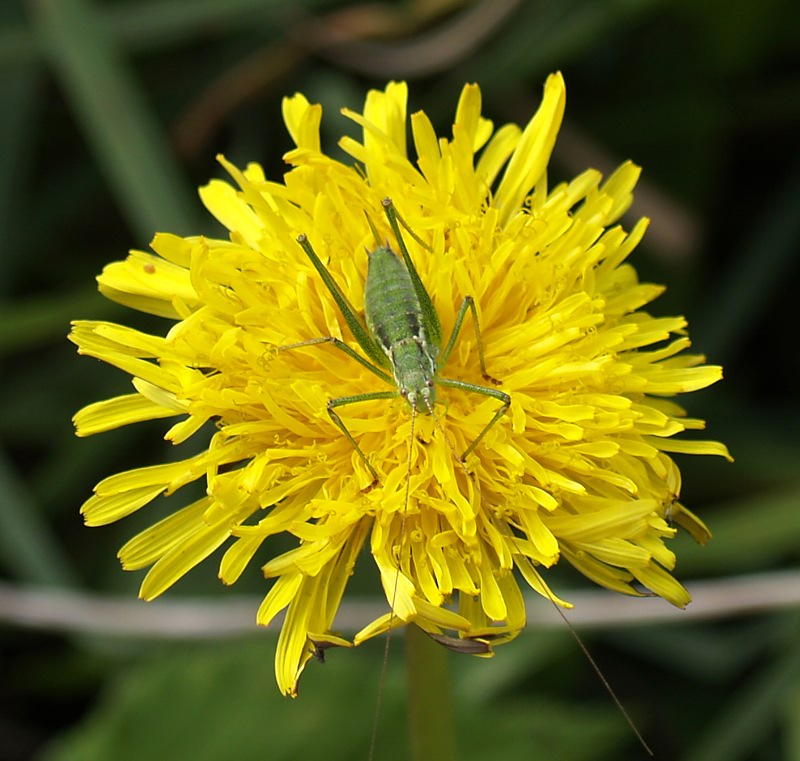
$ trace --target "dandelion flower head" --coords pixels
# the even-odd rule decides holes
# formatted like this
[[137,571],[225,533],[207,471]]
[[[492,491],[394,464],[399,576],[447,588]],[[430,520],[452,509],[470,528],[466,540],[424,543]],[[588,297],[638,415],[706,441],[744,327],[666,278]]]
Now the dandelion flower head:
[[[89,405],[74,417],[81,437],[143,420],[176,418],[164,437],[177,446],[196,434],[209,444],[193,457],[116,474],[100,482],[81,510],[88,525],[104,525],[146,508],[194,481],[204,482],[205,494],[125,543],[119,554],[124,569],[147,569],[140,597],[154,599],[211,554],[220,553],[219,579],[232,585],[252,561],[272,583],[256,616],[263,625],[287,608],[276,653],[276,679],[283,693],[294,695],[303,668],[319,644],[352,644],[335,634],[335,616],[356,562],[375,562],[391,611],[366,625],[353,641],[357,644],[396,625],[414,622],[430,633],[498,643],[513,637],[526,623],[520,580],[555,601],[541,573],[563,558],[596,583],[628,595],[656,594],[681,607],[690,597],[671,574],[676,559],[665,543],[681,525],[701,542],[709,536],[704,524],[679,502],[681,480],[672,453],[729,455],[720,443],[677,437],[705,425],[669,399],[720,380],[721,369],[690,353],[684,317],[654,317],[642,309],[664,290],[640,281],[628,258],[646,232],[646,219],[626,231],[618,222],[630,204],[640,169],[627,162],[606,179],[592,168],[569,182],[548,188],[546,169],[565,108],[562,75],[549,76],[540,107],[528,125],[497,128],[481,114],[481,90],[468,84],[460,95],[450,138],[438,138],[425,112],[407,117],[407,86],[399,82],[369,93],[362,113],[342,111],[362,129],[361,141],[345,136],[338,145],[355,161],[346,164],[323,153],[320,140],[321,109],[299,94],[283,101],[283,116],[295,147],[284,156],[289,168],[281,183],[268,178],[256,163],[242,170],[219,158],[236,185],[215,179],[199,191],[206,208],[231,232],[227,240],[157,234],[150,253],[133,251],[125,261],[109,264],[98,278],[101,293],[116,302],[172,321],[164,336],[105,322],[76,321],[71,337],[82,353],[111,364],[132,376],[133,393]],[[402,398],[370,400],[337,409],[378,476],[378,481],[326,411],[328,400],[395,389],[329,342],[285,351],[280,347],[332,336],[361,351],[323,281],[297,240],[305,235],[356,312],[363,313],[367,251],[376,248],[374,232],[399,250],[380,204],[389,196],[407,226],[410,254],[448,337],[465,296],[475,299],[488,373],[511,398],[511,406],[462,463],[453,453],[466,451],[497,412],[498,400],[453,387],[438,387],[435,415],[418,414],[412,439],[410,405]],[[468,318],[441,375],[483,385],[474,325]],[[282,554],[265,558],[263,542],[277,534],[288,535],[294,546]]]

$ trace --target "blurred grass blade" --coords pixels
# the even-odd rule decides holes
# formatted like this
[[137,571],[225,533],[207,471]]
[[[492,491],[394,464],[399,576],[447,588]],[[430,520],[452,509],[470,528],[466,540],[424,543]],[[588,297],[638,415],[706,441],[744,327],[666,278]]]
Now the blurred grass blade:
[[752,225],[735,261],[731,264],[716,296],[709,299],[710,309],[694,331],[696,338],[695,344],[716,362],[728,363],[738,347],[744,346],[749,333],[758,324],[761,314],[772,307],[776,292],[795,264],[800,238],[800,214],[796,213],[800,205],[800,165],[795,165],[787,183],[770,199],[761,218]]
[[[379,668],[377,651],[353,669],[354,660],[329,656],[324,669],[309,669],[300,701],[284,699],[275,688],[269,663],[275,640],[259,636],[250,640],[238,640],[229,647],[177,644],[143,653],[134,666],[117,672],[88,715],[79,717],[63,736],[37,755],[38,761],[155,761],[166,759],[261,761],[296,761],[300,759],[343,761],[366,759],[374,700],[373,684]],[[402,677],[395,658],[387,676],[383,708],[386,728],[378,756],[382,761],[396,761],[409,758],[404,734]],[[202,731],[198,731],[198,717],[203,717]]]
[[[149,2],[132,2],[112,4],[101,11],[108,29],[114,33],[120,41],[137,50],[170,47],[195,38],[223,25],[246,24],[251,27],[255,20],[273,18],[272,25],[278,13],[285,13],[297,4],[292,0],[203,0],[153,0]],[[305,0],[302,4],[303,10],[334,4],[334,0]]]
[[36,296],[5,305],[0,302],[0,358],[16,351],[30,350],[44,343],[63,339],[69,330],[69,322],[77,315],[83,316],[89,314],[95,319],[106,319],[119,310],[116,305],[106,301],[100,297],[95,287],[88,287],[62,294]]
[[790,761],[796,761],[800,760],[800,683],[789,692],[783,713],[785,719],[784,725],[787,738],[786,747],[786,758]]
[[[238,27],[252,28],[255,14],[267,20],[291,9],[296,4],[292,0],[170,0],[135,0],[128,2],[106,3],[95,11],[104,33],[113,35],[127,50],[134,51],[164,49],[187,43],[197,38],[218,32],[226,34]],[[36,42],[35,36],[27,26],[16,22],[0,28],[0,69],[40,61],[44,47]],[[304,11],[335,5],[336,0],[304,0],[302,6]]]
[[15,21],[11,22],[4,18],[0,27],[0,71],[8,68],[37,63],[40,56],[39,48],[33,35],[27,26]]
[[[0,101],[3,105],[3,117],[0,121],[0,264],[2,271],[0,294],[5,294],[12,288],[16,280],[16,267],[19,260],[10,255],[13,245],[12,239],[16,231],[14,223],[20,218],[20,186],[27,186],[19,181],[30,165],[30,158],[33,154],[36,131],[31,129],[41,90],[38,86],[41,78],[39,67],[28,65],[5,71],[0,71]],[[0,26],[18,21],[22,12],[13,5],[0,9]]]
[[683,761],[736,761],[758,757],[757,750],[772,733],[780,716],[780,709],[800,678],[800,650],[795,647],[771,660],[770,665],[748,683],[746,688],[735,692],[727,704],[723,705],[716,721],[712,722],[705,735],[700,737]]
[[32,138],[34,134],[30,126],[37,103],[39,91],[39,73],[26,68],[10,72],[0,73],[0,101],[3,105],[3,116],[0,120],[0,261],[2,268],[2,278],[0,282],[0,293],[4,294],[11,290],[16,282],[16,272],[20,259],[13,257],[14,239],[18,236],[19,228],[14,228],[20,217],[20,187],[25,187],[26,183],[20,181],[21,175],[29,168],[32,152]]
[[616,34],[660,4],[662,0],[640,0],[633,2],[626,0],[602,0],[598,2],[583,2],[579,0],[546,0],[542,2],[525,3],[512,19],[507,31],[484,48],[483,52],[465,61],[459,73],[468,81],[472,78],[479,79],[483,87],[499,87],[503,84],[563,66],[573,58],[583,55],[612,29]]
[[129,224],[142,243],[148,242],[155,231],[167,229],[180,234],[190,233],[193,223],[191,192],[170,150],[165,134],[146,102],[115,42],[106,32],[90,3],[85,0],[36,0],[30,4],[31,19],[49,57],[54,75],[60,79],[75,116],[100,165]]
[[734,567],[740,572],[767,567],[783,556],[791,556],[796,552],[800,527],[800,490],[796,489],[782,493],[771,493],[759,494],[728,505],[715,512],[711,524],[714,538],[708,545],[691,552],[682,552],[680,563],[681,574],[693,574],[713,572],[729,572]]
[[7,572],[15,579],[50,586],[77,586],[77,577],[68,559],[30,492],[18,477],[12,465],[8,460],[4,451],[0,448],[0,549]]

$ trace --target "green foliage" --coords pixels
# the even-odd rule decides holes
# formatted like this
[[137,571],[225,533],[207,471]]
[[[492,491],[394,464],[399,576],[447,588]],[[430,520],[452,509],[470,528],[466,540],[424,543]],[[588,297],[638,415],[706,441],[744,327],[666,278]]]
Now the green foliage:
[[[800,521],[797,280],[800,101],[800,18],[791,0],[672,2],[649,0],[544,0],[526,3],[388,2],[380,6],[327,0],[257,0],[42,0],[0,6],[0,410],[0,569],[11,590],[32,586],[134,596],[138,577],[118,570],[115,548],[153,519],[151,513],[102,530],[83,529],[77,510],[95,482],[112,472],[171,457],[157,423],[77,441],[68,419],[82,404],[129,391],[128,380],[97,363],[77,359],[64,338],[71,318],[121,319],[122,311],[93,292],[93,278],[103,265],[146,243],[155,231],[214,233],[193,188],[222,173],[213,160],[219,150],[237,162],[262,161],[269,176],[279,177],[288,140],[280,120],[280,97],[299,90],[325,105],[323,136],[330,148],[349,125],[337,116],[339,106],[359,107],[365,88],[409,76],[413,109],[424,108],[441,131],[447,128],[461,84],[476,79],[484,88],[485,110],[497,123],[526,120],[537,104],[546,73],[564,68],[569,92],[567,125],[554,157],[553,178],[569,177],[590,163],[605,171],[628,155],[646,169],[633,213],[654,218],[636,262],[644,276],[670,286],[653,311],[688,315],[696,349],[725,364],[726,382],[689,400],[691,413],[710,420],[710,434],[730,445],[735,465],[682,458],[685,502],[708,522],[716,538],[705,548],[677,541],[680,579],[787,571],[800,557]],[[4,677],[0,689],[0,761],[187,758],[202,759],[367,758],[383,651],[379,646],[331,652],[324,667],[310,663],[296,702],[278,696],[272,674],[273,640],[260,638],[160,645],[28,628],[8,614],[0,632]],[[800,761],[800,632],[795,611],[775,610],[736,619],[607,630],[585,635],[590,647],[659,758]],[[460,741],[463,759],[639,759],[644,755],[568,633],[535,631],[505,646],[492,661],[452,658],[458,682]],[[376,759],[406,759],[400,637],[390,655]],[[210,564],[178,586],[173,594],[224,595]],[[325,46],[341,22],[372,39]],[[242,592],[264,594],[257,568],[236,586]],[[127,313],[124,321],[161,332],[167,323]],[[376,594],[374,578],[353,580],[356,593]]]
[[[294,761],[299,755],[335,761],[366,757],[371,737],[382,651],[378,646],[357,654],[363,665],[355,669],[349,661],[353,653],[341,651],[330,654],[323,667],[312,663],[297,701],[280,698],[273,685],[272,662],[274,638],[233,642],[230,647],[166,646],[121,669],[84,721],[41,754],[40,761],[137,761],[143,758],[188,758],[199,761],[235,758],[241,761]],[[578,706],[547,696],[494,700],[484,691],[468,708],[457,706],[460,721],[459,735],[465,758],[478,761],[503,749],[503,759],[523,761],[533,753],[565,761],[590,761],[600,750],[613,755],[629,739],[614,709],[601,700]],[[378,736],[380,758],[392,761],[407,758],[400,637],[387,673]],[[481,668],[470,660],[458,666],[464,681]]]

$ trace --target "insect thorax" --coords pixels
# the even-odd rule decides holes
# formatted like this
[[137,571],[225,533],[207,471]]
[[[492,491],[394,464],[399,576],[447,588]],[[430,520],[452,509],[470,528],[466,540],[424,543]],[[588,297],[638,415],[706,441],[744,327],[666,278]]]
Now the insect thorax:
[[434,380],[436,369],[434,360],[425,349],[425,344],[417,338],[410,338],[401,341],[393,346],[390,358],[395,381],[402,396],[407,399],[410,405],[423,413],[428,413],[436,401],[436,392]]

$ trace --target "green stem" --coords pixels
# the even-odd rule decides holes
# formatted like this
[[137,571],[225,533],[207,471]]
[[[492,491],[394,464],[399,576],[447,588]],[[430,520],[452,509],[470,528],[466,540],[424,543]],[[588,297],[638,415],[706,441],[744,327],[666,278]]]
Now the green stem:
[[435,642],[414,624],[406,627],[406,655],[409,702],[408,710],[412,755],[413,761],[453,761],[457,760],[452,692],[449,675],[447,650]]

